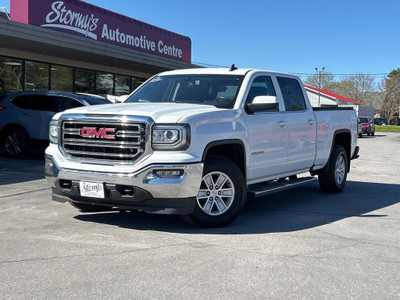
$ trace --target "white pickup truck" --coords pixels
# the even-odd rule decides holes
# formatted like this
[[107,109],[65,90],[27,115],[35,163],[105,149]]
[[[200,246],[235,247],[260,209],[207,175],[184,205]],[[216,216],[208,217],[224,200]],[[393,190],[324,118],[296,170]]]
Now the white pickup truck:
[[[350,160],[358,157],[356,113],[351,109],[338,109],[312,108],[300,79],[292,75],[260,70],[238,69],[233,66],[229,69],[194,69],[170,71],[155,75],[133,92],[123,104],[90,106],[65,111],[54,116],[50,124],[50,146],[46,149],[45,174],[51,186],[53,200],[70,203],[82,211],[92,211],[110,209],[142,210],[151,213],[180,214],[189,222],[198,226],[211,227],[227,225],[235,219],[246,202],[247,196],[256,197],[289,188],[318,178],[322,192],[337,193],[343,190],[350,167]],[[298,177],[305,173],[309,173],[308,177]]]

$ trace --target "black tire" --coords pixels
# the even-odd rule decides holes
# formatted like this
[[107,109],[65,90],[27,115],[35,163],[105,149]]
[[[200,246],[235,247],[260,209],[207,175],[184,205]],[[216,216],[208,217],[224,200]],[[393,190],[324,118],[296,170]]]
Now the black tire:
[[375,132],[373,131],[372,130],[371,135],[374,136]]
[[367,133],[367,136],[370,136],[371,134],[369,130]]
[[29,139],[27,134],[25,130],[21,128],[15,127],[7,130],[4,136],[3,141],[3,147],[5,154],[9,157],[15,158],[19,158],[25,156],[29,151]]
[[318,177],[319,181],[319,185],[322,191],[326,193],[340,193],[344,188],[346,183],[348,168],[348,160],[346,152],[342,145],[334,145],[332,153],[329,162],[329,167],[327,175],[319,175]]
[[229,224],[236,219],[240,212],[246,201],[246,194],[244,176],[238,167],[230,160],[223,157],[215,156],[211,156],[205,160],[203,176],[196,203],[195,208],[193,213],[183,216],[184,220],[193,225],[206,228],[213,227],[221,227]]
[[101,206],[86,204],[74,202],[69,202],[72,206],[78,209],[82,212],[95,212],[108,211],[113,209],[110,207]]
[[358,136],[360,138],[362,138],[362,133],[359,133]]

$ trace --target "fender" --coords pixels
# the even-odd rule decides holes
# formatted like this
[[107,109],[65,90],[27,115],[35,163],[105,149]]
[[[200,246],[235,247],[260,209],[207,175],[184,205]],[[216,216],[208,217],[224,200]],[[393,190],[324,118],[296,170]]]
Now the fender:
[[[338,144],[342,145],[345,149],[346,153],[348,157],[348,164],[347,169],[349,173],[350,171],[350,161],[352,158],[350,157],[351,147],[351,131],[348,129],[340,129],[334,132],[332,141],[331,146],[330,154],[328,159],[324,167],[320,169],[316,170],[313,170],[314,165],[310,168],[310,172],[312,176],[317,175],[327,175],[329,171],[329,161],[330,161],[334,145]],[[340,134],[344,134],[342,133],[348,134],[350,138],[349,137],[349,141],[344,140],[340,143],[337,142],[337,136]]]

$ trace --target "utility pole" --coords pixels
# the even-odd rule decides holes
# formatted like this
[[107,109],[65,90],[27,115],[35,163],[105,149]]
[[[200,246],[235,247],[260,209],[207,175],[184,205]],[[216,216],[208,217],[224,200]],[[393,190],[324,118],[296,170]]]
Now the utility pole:
[[320,72],[317,67],[316,69],[315,67],[315,69],[318,75],[318,87],[319,91],[318,100],[318,107],[322,106],[321,105],[321,101],[320,99],[321,95],[322,73],[324,72],[325,68],[326,67],[322,67],[322,69]]

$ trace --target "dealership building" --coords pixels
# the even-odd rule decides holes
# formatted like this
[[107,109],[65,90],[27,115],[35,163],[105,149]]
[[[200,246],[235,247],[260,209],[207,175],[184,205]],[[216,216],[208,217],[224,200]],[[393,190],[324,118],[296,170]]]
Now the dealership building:
[[191,62],[191,42],[190,38],[90,4],[82,1],[72,0],[57,1],[53,0],[10,0],[10,13],[0,13],[0,91],[41,90],[52,90],[113,95],[127,94],[149,77],[161,71],[195,67]]

